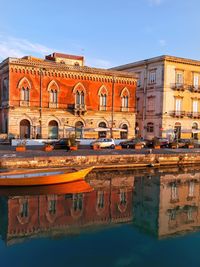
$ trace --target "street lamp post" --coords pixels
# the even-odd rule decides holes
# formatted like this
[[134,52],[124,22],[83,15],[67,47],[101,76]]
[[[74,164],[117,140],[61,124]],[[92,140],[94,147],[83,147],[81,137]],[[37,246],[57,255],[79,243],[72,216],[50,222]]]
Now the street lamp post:
[[112,139],[113,137],[113,129],[114,115],[114,94],[115,80],[115,76],[111,77],[113,78],[112,81],[112,100],[111,115],[111,124],[110,133]]

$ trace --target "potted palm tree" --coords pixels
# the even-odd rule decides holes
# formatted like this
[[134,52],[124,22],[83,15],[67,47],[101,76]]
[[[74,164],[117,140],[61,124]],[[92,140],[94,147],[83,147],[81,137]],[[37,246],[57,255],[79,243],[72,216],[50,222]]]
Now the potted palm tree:
[[158,138],[156,137],[154,137],[152,141],[153,141],[153,145],[155,149],[160,149],[160,142]]
[[143,148],[143,144],[139,138],[136,138],[135,141],[135,149],[139,150],[139,149]]
[[189,149],[194,148],[194,140],[192,139],[190,139],[187,145],[187,146]]
[[54,149],[53,145],[46,143],[44,146],[44,151],[48,152],[53,150]]
[[78,146],[76,140],[75,135],[71,135],[69,138],[69,142],[70,150],[77,150],[78,148]]

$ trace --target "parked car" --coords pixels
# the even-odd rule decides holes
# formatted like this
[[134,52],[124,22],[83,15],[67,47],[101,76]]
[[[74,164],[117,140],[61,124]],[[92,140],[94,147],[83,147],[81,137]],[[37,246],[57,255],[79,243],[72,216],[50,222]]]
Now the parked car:
[[177,148],[188,148],[188,146],[191,142],[191,140],[189,139],[177,139],[179,140],[175,140],[171,143],[168,145],[171,147],[175,144]]
[[70,148],[70,143],[69,138],[63,138],[61,139],[57,140],[59,141],[48,142],[48,144],[51,144],[54,148],[55,149],[65,149],[69,150]]
[[102,138],[98,139],[94,141],[90,144],[90,145],[92,149],[94,145],[96,145],[100,147],[101,148],[115,148],[115,143],[113,139],[111,138]]
[[145,147],[146,147],[147,143],[147,141],[142,139],[137,139],[133,138],[125,141],[123,141],[118,144],[122,146],[122,148],[134,148],[135,146],[135,144],[140,143],[142,144],[142,148]]
[[[160,145],[161,148],[168,148],[170,143],[168,139],[166,138],[156,138],[156,143]],[[147,142],[147,147],[154,147],[155,140],[150,140],[148,141]]]

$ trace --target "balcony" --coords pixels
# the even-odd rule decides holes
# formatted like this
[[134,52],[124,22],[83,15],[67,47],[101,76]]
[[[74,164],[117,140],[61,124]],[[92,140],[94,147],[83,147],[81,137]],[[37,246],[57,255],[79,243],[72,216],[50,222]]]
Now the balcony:
[[171,89],[177,91],[185,91],[187,87],[185,84],[172,83],[171,85]]
[[198,86],[191,85],[190,87],[189,85],[189,89],[190,91],[196,93],[194,92],[199,93],[200,93],[200,87]]
[[186,114],[186,112],[184,111],[170,111],[169,114],[170,116],[178,118],[183,118]]
[[29,101],[21,100],[20,101],[20,106],[23,107],[29,107],[30,103]]
[[58,104],[53,102],[49,102],[49,108],[57,108],[58,106]]
[[85,104],[75,104],[74,107],[74,114],[77,115],[84,115],[86,112],[87,111],[86,106]]
[[200,118],[200,112],[188,112],[187,115],[188,117],[193,118]]

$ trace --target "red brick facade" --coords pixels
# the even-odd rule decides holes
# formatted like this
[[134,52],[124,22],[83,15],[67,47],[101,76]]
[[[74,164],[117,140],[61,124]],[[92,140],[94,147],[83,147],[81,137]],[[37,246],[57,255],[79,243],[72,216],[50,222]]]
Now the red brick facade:
[[127,131],[129,137],[134,136],[135,118],[135,101],[136,79],[129,74],[80,66],[83,59],[82,57],[68,57],[68,60],[80,60],[72,65],[67,65],[62,61],[58,62],[56,56],[62,56],[65,61],[67,57],[57,53],[55,53],[44,60],[27,57],[20,59],[14,59],[10,58],[4,61],[0,65],[1,116],[0,117],[2,133],[7,133],[11,136],[25,138],[23,137],[35,138],[39,136],[44,138],[61,137],[65,136],[77,126],[81,127],[81,137],[87,138],[92,137],[98,137],[98,132],[94,131],[102,121],[110,131],[107,130],[107,138],[110,134],[120,139],[120,128],[124,128],[121,134]]

